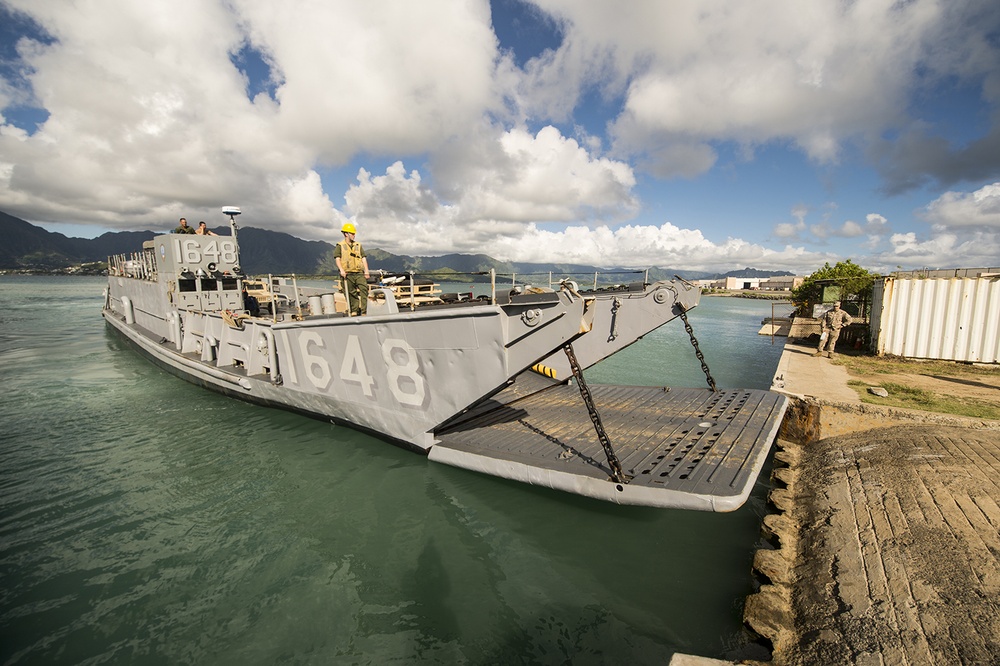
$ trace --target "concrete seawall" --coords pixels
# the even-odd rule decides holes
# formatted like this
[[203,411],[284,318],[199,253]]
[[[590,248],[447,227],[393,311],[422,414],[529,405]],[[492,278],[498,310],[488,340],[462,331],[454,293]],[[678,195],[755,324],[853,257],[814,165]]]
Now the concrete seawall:
[[787,344],[775,375],[773,389],[793,398],[777,443],[770,498],[775,512],[765,517],[763,531],[775,548],[756,552],[753,566],[763,583],[746,601],[745,622],[773,645],[774,664],[1000,663],[1000,423],[865,405],[847,384],[847,370],[812,355],[814,348]]

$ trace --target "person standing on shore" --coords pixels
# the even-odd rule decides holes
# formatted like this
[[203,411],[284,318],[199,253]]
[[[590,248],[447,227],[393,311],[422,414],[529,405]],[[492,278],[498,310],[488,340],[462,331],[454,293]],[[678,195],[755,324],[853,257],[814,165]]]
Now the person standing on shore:
[[334,249],[334,258],[341,277],[343,291],[348,302],[350,316],[358,316],[365,315],[367,310],[368,292],[367,280],[370,275],[366,254],[360,243],[355,242],[356,228],[351,222],[343,224],[342,231],[344,238]]
[[812,356],[820,356],[824,354],[829,358],[833,358],[835,346],[840,334],[842,328],[847,326],[852,323],[852,318],[844,311],[840,309],[841,301],[835,301],[832,309],[827,311],[820,319],[821,327],[821,333],[820,340],[817,352]]

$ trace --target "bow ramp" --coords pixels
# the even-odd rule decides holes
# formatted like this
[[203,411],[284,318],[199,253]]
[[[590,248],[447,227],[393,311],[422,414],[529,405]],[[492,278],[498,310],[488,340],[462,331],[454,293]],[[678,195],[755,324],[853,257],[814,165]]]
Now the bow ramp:
[[554,384],[535,392],[509,389],[436,433],[438,442],[428,453],[432,460],[488,474],[622,504],[724,512],[738,509],[747,499],[776,436],[787,405],[787,397],[764,390],[723,390],[612,386],[590,386],[593,406],[603,423],[624,475],[618,480],[597,434],[591,412],[576,385]]

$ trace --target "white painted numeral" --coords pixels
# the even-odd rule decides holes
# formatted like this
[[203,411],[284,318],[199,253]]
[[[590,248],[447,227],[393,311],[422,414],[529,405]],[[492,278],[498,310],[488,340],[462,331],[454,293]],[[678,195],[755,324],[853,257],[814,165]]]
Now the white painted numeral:
[[226,240],[221,243],[221,263],[231,265],[238,263],[238,259],[236,250],[236,246],[234,242],[230,240]]
[[423,403],[425,395],[425,380],[419,372],[417,355],[415,351],[405,340],[397,339],[386,339],[382,346],[382,355],[387,367],[387,376],[390,389],[397,401],[404,405],[419,406]]
[[332,374],[328,363],[324,357],[310,351],[310,343],[320,350],[324,349],[321,336],[315,332],[303,332],[299,337],[299,344],[305,367],[305,374],[313,385],[320,390],[326,390],[332,378]]
[[181,242],[183,250],[182,257],[182,263],[187,264],[199,264],[201,261],[200,247],[197,241],[191,240],[186,240]]
[[213,260],[214,263],[219,263],[220,250],[217,241],[213,240],[202,250],[203,255]]
[[[404,339],[388,339],[382,344],[381,352],[386,368],[388,389],[401,405],[422,406],[426,395],[426,381],[420,372],[417,353]],[[330,364],[325,355],[326,349],[320,333],[307,331],[298,336],[298,346],[302,357],[306,378],[318,391],[327,391],[333,379]],[[373,397],[376,383],[367,366],[358,335],[349,335],[346,342],[339,370],[340,379],[360,386],[364,396]]]
[[359,383],[365,396],[371,397],[373,394],[372,390],[375,380],[368,372],[357,335],[349,335],[347,342],[340,370],[340,376],[343,381]]
[[236,244],[231,240],[224,240],[220,242],[215,240],[210,241],[203,249],[195,239],[174,239],[174,252],[177,262],[183,265],[199,265],[207,258],[218,265],[234,265],[238,263]]

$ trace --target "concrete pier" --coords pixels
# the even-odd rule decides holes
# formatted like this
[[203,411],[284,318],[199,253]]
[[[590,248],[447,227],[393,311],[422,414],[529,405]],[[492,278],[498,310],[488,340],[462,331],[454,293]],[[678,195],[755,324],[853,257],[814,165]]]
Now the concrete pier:
[[765,584],[745,602],[746,623],[772,643],[774,664],[1000,664],[1000,423],[862,404],[848,382],[847,370],[813,354],[814,348],[787,343],[771,388],[794,398],[777,445],[771,499],[777,511],[765,518],[764,529],[776,549],[756,552],[755,568]]

